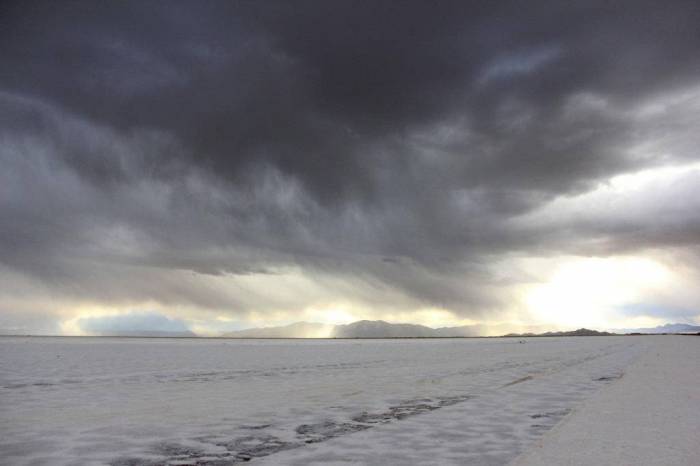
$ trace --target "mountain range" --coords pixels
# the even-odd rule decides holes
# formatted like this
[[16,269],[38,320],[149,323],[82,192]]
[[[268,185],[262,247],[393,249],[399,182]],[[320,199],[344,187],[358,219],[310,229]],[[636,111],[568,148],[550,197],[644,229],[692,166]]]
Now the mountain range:
[[618,329],[612,331],[616,333],[631,333],[654,334],[677,333],[696,333],[700,332],[700,326],[687,324],[676,323],[670,324],[667,324],[651,328]]
[[[222,335],[222,337],[233,338],[369,338],[420,338],[473,337],[489,335],[494,336],[504,335],[509,327],[497,325],[493,326],[473,325],[450,327],[433,328],[422,325],[399,323],[391,323],[380,320],[374,321],[363,320],[342,325],[330,325],[317,323],[301,322],[279,327],[256,328],[229,332]],[[541,327],[526,327],[527,335],[535,335],[535,331],[541,331]]]
[[610,336],[617,335],[614,333],[597,331],[585,328],[581,328],[571,331],[562,331],[548,332],[537,334],[532,333],[516,334],[515,333],[511,334],[503,335],[506,337],[548,337],[571,336]]
[[432,328],[423,325],[411,324],[395,324],[379,320],[375,321],[364,320],[341,325],[335,325],[307,322],[299,322],[284,326],[277,327],[255,328],[225,333],[221,337],[234,338],[425,338],[448,337],[471,337],[489,335],[520,336],[588,336],[639,333],[650,334],[675,333],[695,333],[700,332],[700,326],[685,324],[668,324],[652,328],[620,329],[604,332],[582,328],[577,330],[560,332],[543,332],[539,329],[522,333],[514,333],[498,332],[498,327],[492,327],[488,328],[480,325],[469,325],[453,327]]
[[444,327],[436,329],[422,325],[412,324],[394,324],[379,320],[375,321],[363,320],[348,324],[340,325],[330,325],[317,323],[303,322],[294,323],[286,326],[277,327],[255,328],[225,333],[222,337],[235,338],[312,338],[316,337],[335,338],[417,338],[440,337],[456,337],[479,336],[479,326]]
[[309,322],[298,322],[284,326],[257,328],[253,328],[237,331],[228,332],[222,335],[222,337],[233,338],[328,338],[333,336],[335,326],[331,324],[325,324]]
[[[245,329],[223,333],[218,337],[229,338],[367,338],[435,338],[500,336],[511,337],[592,336],[622,334],[693,334],[700,333],[700,326],[680,323],[671,323],[651,328],[612,329],[607,331],[600,331],[583,328],[570,331],[549,331],[543,326],[522,326],[513,333],[513,326],[504,324],[488,325],[469,325],[450,327],[433,328],[423,325],[400,323],[391,323],[379,320],[362,320],[348,324],[337,325],[308,322],[298,322],[283,326]],[[189,330],[175,331],[141,330],[131,330],[127,331],[97,332],[92,336],[137,337],[180,337],[188,338],[200,336]],[[14,329],[4,331],[0,328],[0,335],[20,335],[25,334]]]

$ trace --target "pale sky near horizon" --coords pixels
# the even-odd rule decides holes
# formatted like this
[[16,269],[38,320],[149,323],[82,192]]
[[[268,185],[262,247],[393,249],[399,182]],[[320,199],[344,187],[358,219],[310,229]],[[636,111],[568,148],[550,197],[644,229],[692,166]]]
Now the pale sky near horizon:
[[0,333],[85,334],[126,330],[194,331],[205,336],[236,329],[309,321],[335,324],[367,319],[441,326],[480,324],[497,330],[646,327],[671,322],[700,323],[700,6],[693,1],[527,2],[397,1],[318,1],[290,2],[171,2],[9,1],[0,6],[0,310]]

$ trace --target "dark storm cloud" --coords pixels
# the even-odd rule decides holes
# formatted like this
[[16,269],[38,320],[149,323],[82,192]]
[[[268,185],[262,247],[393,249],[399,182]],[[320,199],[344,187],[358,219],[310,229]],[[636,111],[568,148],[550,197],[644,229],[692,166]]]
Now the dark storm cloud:
[[[473,177],[462,180],[468,185],[487,181],[543,185],[561,189],[570,182],[624,166],[624,162],[597,152],[611,144],[599,137],[560,141],[571,129],[560,125],[561,107],[568,95],[577,91],[598,92],[616,99],[628,99],[694,79],[700,70],[696,53],[698,8],[677,2],[661,10],[655,2],[566,8],[553,4],[529,5],[525,14],[520,3],[470,7],[464,2],[371,2],[303,2],[299,3],[211,2],[202,5],[143,2],[113,5],[82,2],[21,4],[6,7],[2,53],[8,63],[1,75],[3,84],[13,90],[40,95],[79,113],[123,129],[156,128],[177,134],[199,163],[235,179],[243,168],[266,161],[299,178],[321,197],[360,196],[376,187],[366,172],[371,169],[373,145],[395,137],[398,146],[387,149],[395,159],[406,158],[405,136],[424,126],[462,117],[475,137],[457,141],[456,154]],[[625,132],[606,121],[597,124],[607,132]],[[76,165],[90,170],[88,155]]]
[[[128,286],[125,278],[117,291],[95,271],[103,263],[210,274],[274,273],[276,266],[299,266],[316,274],[345,274],[375,286],[401,290],[419,301],[467,309],[497,307],[500,301],[488,289],[496,280],[485,266],[505,253],[577,248],[535,228],[514,228],[509,219],[532,211],[560,195],[580,193],[614,174],[696,157],[693,117],[640,120],[634,117],[640,103],[700,84],[700,10],[695,2],[581,2],[578,6],[557,2],[269,2],[68,2],[4,2],[0,10],[0,103],[3,175],[0,261],[11,268],[103,298],[138,292],[140,298],[181,299],[183,293],[202,306],[244,307],[235,300],[159,286]],[[640,246],[674,243],[674,235],[642,222],[635,224]],[[590,237],[606,236],[610,253],[625,246],[614,241],[620,225],[608,217],[606,225],[583,229]],[[645,144],[650,136],[672,142],[673,150],[639,153],[628,149]]]

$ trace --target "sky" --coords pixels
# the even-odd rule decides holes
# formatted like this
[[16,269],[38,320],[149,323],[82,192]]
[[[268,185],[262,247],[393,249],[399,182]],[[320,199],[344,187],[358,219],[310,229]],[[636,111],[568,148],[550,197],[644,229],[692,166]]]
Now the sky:
[[696,1],[466,2],[462,1],[336,1],[182,2],[5,1],[0,4],[0,321],[0,333],[80,335],[122,330],[185,330],[208,336],[231,330],[304,321],[342,324],[365,318],[439,326],[482,324],[501,330],[642,327],[671,322],[700,323],[700,5]]

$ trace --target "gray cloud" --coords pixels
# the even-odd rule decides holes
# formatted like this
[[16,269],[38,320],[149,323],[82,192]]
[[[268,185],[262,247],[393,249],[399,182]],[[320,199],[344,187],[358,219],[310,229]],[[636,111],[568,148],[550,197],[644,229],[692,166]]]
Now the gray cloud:
[[[698,215],[682,204],[662,222],[644,215],[561,215],[554,222],[538,222],[536,213],[557,198],[582,194],[613,175],[697,159],[698,98],[686,93],[700,85],[700,10],[691,2],[674,1],[660,9],[656,2],[583,3],[577,6],[545,1],[524,9],[518,2],[476,6],[461,2],[375,2],[364,5],[353,2],[218,2],[194,3],[125,2],[106,6],[80,2],[6,2],[0,15],[0,52],[5,59],[0,75],[0,195],[0,263],[66,295],[120,303],[147,300],[243,313],[256,301],[243,290],[206,289],[195,276],[279,274],[292,267],[319,283],[333,283],[329,291],[378,308],[401,297],[421,305],[442,306],[475,317],[502,308],[509,297],[496,264],[510,255],[627,252],[635,249],[698,244]],[[259,308],[278,308],[282,302],[259,295]]]

